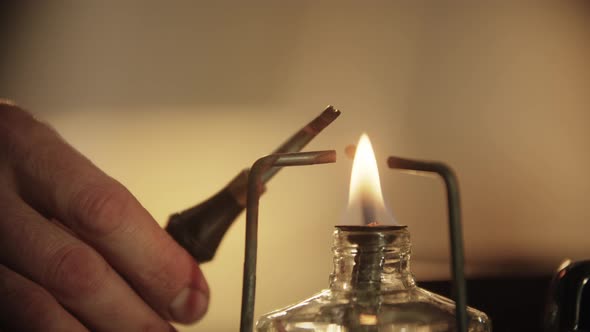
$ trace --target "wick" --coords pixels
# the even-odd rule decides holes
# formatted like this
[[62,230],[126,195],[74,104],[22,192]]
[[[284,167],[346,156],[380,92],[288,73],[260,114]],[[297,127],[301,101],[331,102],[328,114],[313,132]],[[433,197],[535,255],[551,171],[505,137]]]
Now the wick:
[[377,221],[377,212],[375,206],[373,202],[369,196],[365,194],[362,194],[360,200],[363,220],[365,225],[368,225]]
[[380,226],[379,222],[375,221],[373,222],[372,222],[368,224],[367,225],[367,226],[372,227]]

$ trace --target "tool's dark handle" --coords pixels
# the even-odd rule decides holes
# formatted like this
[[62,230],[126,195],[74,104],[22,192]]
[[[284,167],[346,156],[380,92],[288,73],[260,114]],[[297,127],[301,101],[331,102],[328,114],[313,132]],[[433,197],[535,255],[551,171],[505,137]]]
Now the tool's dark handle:
[[202,263],[210,261],[214,256],[217,249],[224,235],[233,222],[244,209],[237,201],[230,191],[226,188],[200,204],[188,210],[172,215],[166,228],[169,234],[199,262]]

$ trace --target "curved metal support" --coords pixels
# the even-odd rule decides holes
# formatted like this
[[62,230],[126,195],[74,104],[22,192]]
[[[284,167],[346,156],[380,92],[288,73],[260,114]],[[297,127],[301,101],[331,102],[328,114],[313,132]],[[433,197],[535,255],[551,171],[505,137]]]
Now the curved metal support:
[[447,195],[447,199],[452,262],[453,290],[456,307],[456,315],[458,331],[467,332],[467,315],[466,304],[467,298],[466,285],[464,273],[464,255],[460,208],[459,188],[457,179],[452,169],[444,163],[433,161],[425,161],[401,158],[392,156],[388,158],[388,164],[389,168],[438,174],[444,181]]
[[336,152],[333,150],[325,151],[276,154],[272,154],[259,159],[254,163],[250,171],[248,183],[246,222],[245,257],[243,275],[241,314],[240,329],[241,332],[251,332],[253,328],[253,321],[255,298],[256,279],[257,247],[258,222],[259,202],[260,193],[263,191],[263,183],[262,178],[266,171],[274,167],[294,166],[332,163],[336,161]]

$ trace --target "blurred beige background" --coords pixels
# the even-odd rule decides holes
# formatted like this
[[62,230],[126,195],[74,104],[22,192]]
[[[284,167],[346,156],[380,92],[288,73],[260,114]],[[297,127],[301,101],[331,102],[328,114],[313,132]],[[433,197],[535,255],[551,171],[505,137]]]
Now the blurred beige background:
[[[129,187],[163,226],[170,214],[208,198],[240,170],[262,156],[321,111],[326,104],[335,104],[344,114],[307,148],[340,150],[356,140],[364,130],[371,136],[379,162],[385,198],[399,222],[409,225],[414,243],[413,269],[419,280],[447,278],[448,250],[443,186],[435,179],[414,177],[387,170],[384,163],[389,154],[446,161],[456,169],[461,182],[467,267],[470,275],[547,274],[564,258],[589,258],[590,182],[590,7],[578,2],[555,2],[551,5],[430,3],[422,2],[187,2],[132,2],[70,1],[17,5],[4,13],[0,62],[0,97],[11,97],[57,128],[64,137],[102,168]],[[326,286],[331,267],[331,232],[345,208],[351,164],[341,153],[338,164],[284,170],[270,185],[262,202],[256,316],[308,296]],[[205,320],[182,331],[235,331],[239,321],[244,215],[229,232],[213,262],[202,266],[213,290],[211,305]]]

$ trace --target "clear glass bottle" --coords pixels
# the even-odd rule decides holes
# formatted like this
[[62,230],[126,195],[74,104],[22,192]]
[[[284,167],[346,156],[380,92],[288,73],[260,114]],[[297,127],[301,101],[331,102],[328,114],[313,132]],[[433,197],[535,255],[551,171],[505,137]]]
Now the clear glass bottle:
[[[330,288],[319,293],[301,302],[262,316],[256,326],[258,332],[314,331],[337,332],[359,331],[372,332],[394,331],[405,332],[431,332],[456,331],[455,306],[452,300],[417,287],[410,269],[410,234],[405,226],[336,226],[333,249],[334,257],[334,270],[330,277]],[[491,331],[491,322],[484,313],[468,307],[468,332],[484,332]]]

